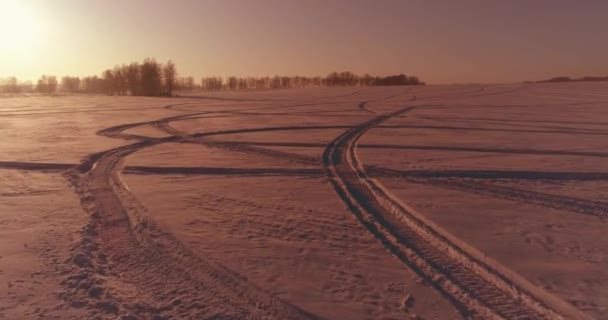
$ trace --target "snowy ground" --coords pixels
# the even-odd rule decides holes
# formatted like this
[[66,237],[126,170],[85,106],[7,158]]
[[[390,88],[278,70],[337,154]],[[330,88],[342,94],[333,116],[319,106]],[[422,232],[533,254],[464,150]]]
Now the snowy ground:
[[94,96],[0,97],[0,285],[0,319],[67,319],[98,318],[151,319],[175,318],[198,319],[403,319],[522,318],[608,319],[608,166],[608,84],[597,83],[347,88],[205,93],[175,99]]

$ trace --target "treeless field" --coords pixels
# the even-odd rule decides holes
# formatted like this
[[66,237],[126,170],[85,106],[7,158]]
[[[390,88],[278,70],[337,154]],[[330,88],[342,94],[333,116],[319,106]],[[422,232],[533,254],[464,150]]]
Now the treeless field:
[[0,318],[18,319],[386,319],[608,319],[608,92],[606,83],[539,84],[342,88],[200,93],[177,98],[108,97],[104,96],[4,97],[0,99],[0,283]]

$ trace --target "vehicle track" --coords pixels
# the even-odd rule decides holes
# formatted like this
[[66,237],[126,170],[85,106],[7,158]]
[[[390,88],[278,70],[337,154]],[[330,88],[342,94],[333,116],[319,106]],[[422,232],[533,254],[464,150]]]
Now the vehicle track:
[[462,152],[496,153],[509,154],[540,155],[558,155],[556,156],[566,155],[592,157],[608,157],[608,153],[606,152],[583,151],[567,150],[559,150],[516,148],[479,147],[455,146],[420,145],[394,145],[376,144],[372,145],[366,144],[360,144],[358,148],[375,148],[417,150],[449,151]]
[[489,92],[487,89],[492,86],[481,86],[475,91],[470,92],[466,93],[459,93],[453,96],[447,95],[449,96],[439,95],[427,97],[421,97],[420,100],[446,99],[458,99],[467,98],[482,97],[498,95],[505,94],[514,93],[523,89],[527,87],[527,85],[522,85],[515,88]]
[[[607,179],[605,174],[594,172],[539,172],[517,171],[450,171],[439,172],[435,171],[404,172],[373,166],[365,166],[373,175],[390,176],[388,177],[403,176],[414,183],[430,184],[472,192],[486,194],[505,199],[529,203],[580,213],[596,215],[604,215],[608,210],[608,204],[600,202],[529,191],[519,189],[495,186],[473,182],[435,179],[428,178],[450,177],[497,179],[501,177],[506,179],[563,180],[593,181]],[[316,157],[306,156],[254,147],[250,145],[243,145],[232,142],[211,142],[203,140],[192,140],[198,143],[248,153],[286,159],[311,165],[318,164]],[[479,148],[450,148],[449,151],[477,151],[532,154],[559,155],[567,154],[585,156],[605,156],[601,153],[585,152],[573,152],[554,150],[507,150],[498,148],[486,150]],[[163,122],[160,128],[171,134],[179,135],[187,139],[193,139],[191,136],[170,126],[168,122]],[[411,149],[436,149],[436,147],[417,146]],[[277,145],[274,143],[259,143],[263,145]],[[369,144],[363,147],[371,147]]]
[[457,178],[488,179],[493,180],[497,179],[516,180],[536,180],[569,181],[601,181],[608,180],[608,172],[569,172],[547,171],[527,171],[505,170],[399,170],[383,168],[376,166],[365,165],[368,174],[385,177],[403,177],[412,179],[417,178],[427,179],[442,178]]
[[[72,302],[80,301],[83,287],[87,290],[93,285],[104,285],[106,274],[112,280],[108,287],[112,293],[107,300],[95,302],[94,306],[109,313],[128,312],[147,315],[166,314],[182,317],[199,317],[219,315],[223,318],[248,319],[268,318],[287,319],[313,319],[318,317],[272,296],[215,262],[192,253],[171,235],[160,230],[146,216],[146,212],[120,179],[123,159],[133,152],[165,142],[200,142],[202,137],[236,133],[286,130],[344,128],[349,129],[329,144],[322,157],[325,169],[338,193],[365,227],[391,251],[453,303],[465,316],[477,318],[518,319],[587,319],[580,312],[531,284],[505,267],[495,262],[446,232],[400,202],[367,174],[357,158],[355,150],[359,137],[366,131],[393,117],[397,117],[422,106],[417,106],[378,116],[357,126],[296,126],[240,129],[188,134],[171,127],[169,122],[211,112],[175,116],[153,121],[118,126],[99,131],[100,135],[127,140],[138,139],[137,143],[89,156],[69,175],[81,197],[84,207],[91,212],[93,218],[90,225],[84,230],[83,245],[79,247],[74,260],[84,272],[76,272],[67,281],[77,297]],[[165,138],[154,138],[121,133],[143,124],[155,126],[172,135]],[[293,158],[293,154],[236,144],[231,146],[245,152],[265,152],[268,156]],[[177,291],[182,298],[178,302],[165,300],[165,296],[174,296]],[[199,295],[201,289],[212,293],[201,302]],[[117,290],[116,282],[128,287]],[[146,270],[140,269],[143,264],[148,265]],[[83,254],[84,260],[76,259]]]
[[[445,188],[492,196],[497,198],[538,205],[556,209],[604,217],[608,216],[608,203],[558,195],[549,194],[545,193],[504,186],[500,186],[474,181],[447,179],[412,179],[407,181],[418,183],[432,185]],[[592,176],[590,180],[597,180]]]
[[[358,104],[358,108],[362,111],[372,114],[377,114],[377,112],[373,110],[368,108],[367,105],[371,102],[376,101],[387,100],[396,97],[409,94],[413,89],[410,88],[401,93],[374,100],[364,101]],[[416,96],[412,96],[408,101],[412,101],[416,100]]]
[[[608,122],[581,121],[570,121],[548,120],[539,120],[517,119],[510,119],[490,118],[478,117],[474,118],[460,117],[447,117],[425,116],[420,116],[419,118],[431,120],[447,120],[470,121],[488,121],[498,123],[512,122],[521,123],[540,123],[544,124],[551,123],[563,124],[576,125],[582,124],[587,125],[608,126]],[[566,104],[569,106],[572,104]],[[564,106],[562,105],[556,105],[559,106]]]
[[124,173],[137,174],[172,174],[201,175],[226,175],[249,176],[320,176],[324,175],[324,171],[321,169],[289,169],[271,168],[267,169],[251,168],[229,168],[207,167],[160,167],[138,166],[129,166],[124,168]]
[[[289,153],[240,144],[231,144],[217,143],[212,140],[206,140],[196,139],[194,136],[175,128],[169,124],[170,120],[156,122],[154,126],[160,130],[172,135],[181,137],[185,141],[199,144],[203,144],[209,147],[213,147],[231,150],[258,155],[270,156],[276,158],[286,159],[298,163],[309,165],[318,165],[322,162],[317,158],[308,156]],[[211,135],[220,134],[220,131],[215,133],[208,133],[205,135]],[[230,131],[223,131],[221,134],[224,134]]]
[[[261,234],[265,237],[287,239],[298,242],[307,242],[313,239],[328,239],[331,243],[331,247],[340,250],[347,249],[351,243],[342,242],[345,233],[351,236],[360,230],[358,225],[343,221],[335,217],[335,212],[301,207],[297,207],[281,204],[269,204],[249,199],[236,198],[228,197],[222,194],[205,193],[200,195],[189,197],[186,201],[193,203],[199,208],[211,211],[223,211],[224,208],[238,216],[248,215],[249,219],[245,220],[247,225],[245,229],[251,230],[238,230],[238,228],[230,228],[232,232],[240,234],[252,232]],[[306,212],[308,216],[306,220],[292,219],[291,213]],[[285,222],[277,226],[277,221]],[[306,237],[299,236],[306,232]],[[231,219],[228,215],[225,219]]]
[[[386,144],[358,144],[357,148],[366,149],[394,149],[417,150],[429,150],[446,151],[469,152],[492,153],[517,154],[560,155],[567,155],[593,157],[608,157],[608,152],[583,151],[569,150],[561,150],[514,148],[480,147],[454,146],[422,145],[408,145]],[[218,144],[223,144],[259,146],[293,147],[314,148],[324,148],[328,145],[324,143],[290,142],[271,142],[249,141],[237,141],[213,140]]]
[[[160,139],[148,139],[87,157],[80,166],[67,174],[82,202],[85,209],[90,212],[92,219],[83,232],[82,244],[75,249],[73,259],[75,269],[65,282],[69,289],[61,296],[73,306],[90,308],[90,317],[104,314],[110,317],[134,315],[148,317],[247,319],[316,319],[320,318],[269,294],[218,263],[199,254],[194,254],[171,235],[159,229],[147,217],[146,209],[140,204],[123,183],[120,176],[124,158],[136,151],[165,142],[179,141],[179,136]],[[130,139],[120,133],[132,125],[120,125],[101,132],[109,136],[124,139]]]
[[418,107],[410,106],[394,112],[381,115],[346,131],[329,144],[323,155],[324,164],[328,175],[337,192],[363,225],[393,253],[432,284],[435,288],[450,300],[467,317],[490,319],[586,319],[584,315],[569,305],[547,293],[505,267],[492,260],[443,230],[400,202],[386,191],[380,183],[368,177],[355,152],[358,139],[368,130],[393,117],[402,115]]
[[600,135],[604,136],[608,135],[608,132],[583,131],[573,130],[542,130],[520,129],[487,128],[483,127],[471,127],[449,126],[420,125],[385,125],[383,126],[379,126],[379,128],[385,128],[389,129],[393,128],[398,129],[427,129],[442,130],[465,131],[478,131],[501,132],[511,132],[534,133],[566,134],[577,135]]
[[[71,289],[63,295],[72,305],[87,305],[109,314],[123,313],[152,316],[167,314],[198,318],[219,312],[223,318],[254,319],[262,318],[293,319],[316,319],[320,318],[266,293],[220,265],[191,252],[169,234],[163,232],[147,219],[145,210],[122,183],[120,176],[123,159],[130,154],[144,148],[168,142],[191,142],[202,136],[242,132],[274,130],[289,130],[294,128],[272,128],[218,131],[191,136],[167,125],[168,122],[201,115],[207,112],[163,118],[159,120],[119,125],[98,131],[99,135],[126,140],[139,140],[139,142],[88,156],[68,175],[79,195],[85,208],[91,211],[92,220],[83,233],[83,243],[74,254],[74,261],[79,267],[65,282]],[[151,125],[162,129],[173,135],[162,139],[122,133],[126,131],[143,125]],[[287,157],[293,160],[294,155],[250,146],[233,146],[241,151],[260,152],[276,157]],[[99,287],[103,286],[102,292],[107,290],[106,300],[87,301],[85,292],[91,293],[90,289]],[[169,290],[180,291],[182,298],[177,302],[163,300]],[[204,298],[212,301],[202,301],[197,293],[201,288],[210,291]],[[112,279],[113,284],[104,286],[107,275],[119,276],[120,280]],[[301,161],[319,163],[317,159],[304,156]],[[156,279],[161,279],[170,285],[161,285]],[[211,306],[216,309],[211,312],[204,306]],[[139,265],[146,265],[146,271],[140,270]],[[293,170],[291,174],[304,174],[297,170]],[[126,294],[121,286],[130,287]],[[198,266],[194,270],[184,266]],[[286,173],[280,171],[264,173]],[[122,284],[116,288],[116,282]],[[321,173],[317,171],[304,173]],[[107,266],[108,262],[116,262]]]
[[16,116],[14,117],[31,116],[43,115],[62,114],[72,114],[82,112],[90,113],[103,112],[114,112],[136,110],[153,109],[157,109],[162,108],[162,106],[154,107],[133,107],[111,108],[104,108],[104,106],[94,106],[96,107],[80,108],[62,108],[62,111],[48,111],[50,107],[32,109],[22,108],[15,109],[9,110],[11,109],[0,108],[0,117],[9,117]]
[[273,150],[252,146],[237,144],[218,144],[211,140],[201,140],[196,143],[202,143],[209,147],[212,147],[224,149],[231,150],[252,154],[272,157],[278,159],[283,159],[287,160],[291,162],[303,164],[308,165],[320,165],[321,161],[319,158],[296,154]]
[[486,124],[495,125],[506,127],[533,128],[538,128],[556,130],[565,130],[583,132],[593,132],[602,133],[606,134],[608,131],[603,129],[583,128],[567,126],[555,126],[532,124],[526,124],[507,122],[494,121],[484,120],[450,120],[453,122],[458,122],[469,125],[474,123],[475,124],[488,125]]
[[10,169],[25,170],[40,171],[49,172],[64,171],[73,168],[74,166],[73,164],[55,163],[44,163],[28,162],[6,161],[0,161],[0,169]]

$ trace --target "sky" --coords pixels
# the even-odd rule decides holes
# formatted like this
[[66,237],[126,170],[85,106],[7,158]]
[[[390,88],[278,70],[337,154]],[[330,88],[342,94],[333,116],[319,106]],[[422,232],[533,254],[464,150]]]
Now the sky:
[[181,76],[262,76],[285,75],[324,76],[333,71],[348,71],[382,76],[392,74],[416,75],[428,83],[502,83],[544,79],[556,76],[608,76],[608,0],[503,0],[365,0],[115,0],[0,0],[0,77],[15,76],[23,80],[34,80],[43,74],[84,76],[97,74],[116,65],[153,57],[160,61],[174,60]]

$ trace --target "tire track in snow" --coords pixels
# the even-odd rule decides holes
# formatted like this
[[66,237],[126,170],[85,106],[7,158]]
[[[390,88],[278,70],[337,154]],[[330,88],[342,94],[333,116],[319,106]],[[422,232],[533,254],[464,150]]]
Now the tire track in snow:
[[[91,317],[103,313],[110,315],[157,317],[182,317],[200,318],[217,317],[233,319],[316,319],[320,318],[269,294],[213,260],[192,252],[171,235],[156,227],[147,216],[147,212],[123,183],[120,175],[125,157],[139,150],[166,142],[175,142],[181,139],[175,136],[159,139],[149,139],[88,156],[78,167],[67,174],[84,207],[91,215],[92,219],[84,230],[81,245],[74,249],[73,261],[76,268],[64,282],[68,289],[61,296],[74,307],[88,307]],[[114,138],[127,139],[133,138],[121,132],[127,129],[154,122],[144,122],[136,124],[120,125],[100,131],[99,134]],[[182,116],[165,118],[173,120]]]
[[339,195],[362,224],[397,257],[424,278],[455,305],[465,317],[507,319],[584,319],[587,317],[574,308],[537,287],[507,268],[490,259],[465,243],[441,229],[396,199],[377,181],[370,179],[356,156],[355,150],[358,140],[366,131],[395,116],[400,116],[418,107],[404,107],[396,112],[381,115],[346,131],[329,144],[323,155],[324,164],[334,187]]
[[[608,203],[604,202],[551,194],[511,187],[495,185],[474,181],[447,179],[414,179],[407,180],[414,183],[426,184],[444,188],[491,196],[496,198],[543,206],[555,209],[562,210],[603,217],[608,216]],[[597,181],[596,177],[591,176],[589,180],[582,181]]]

